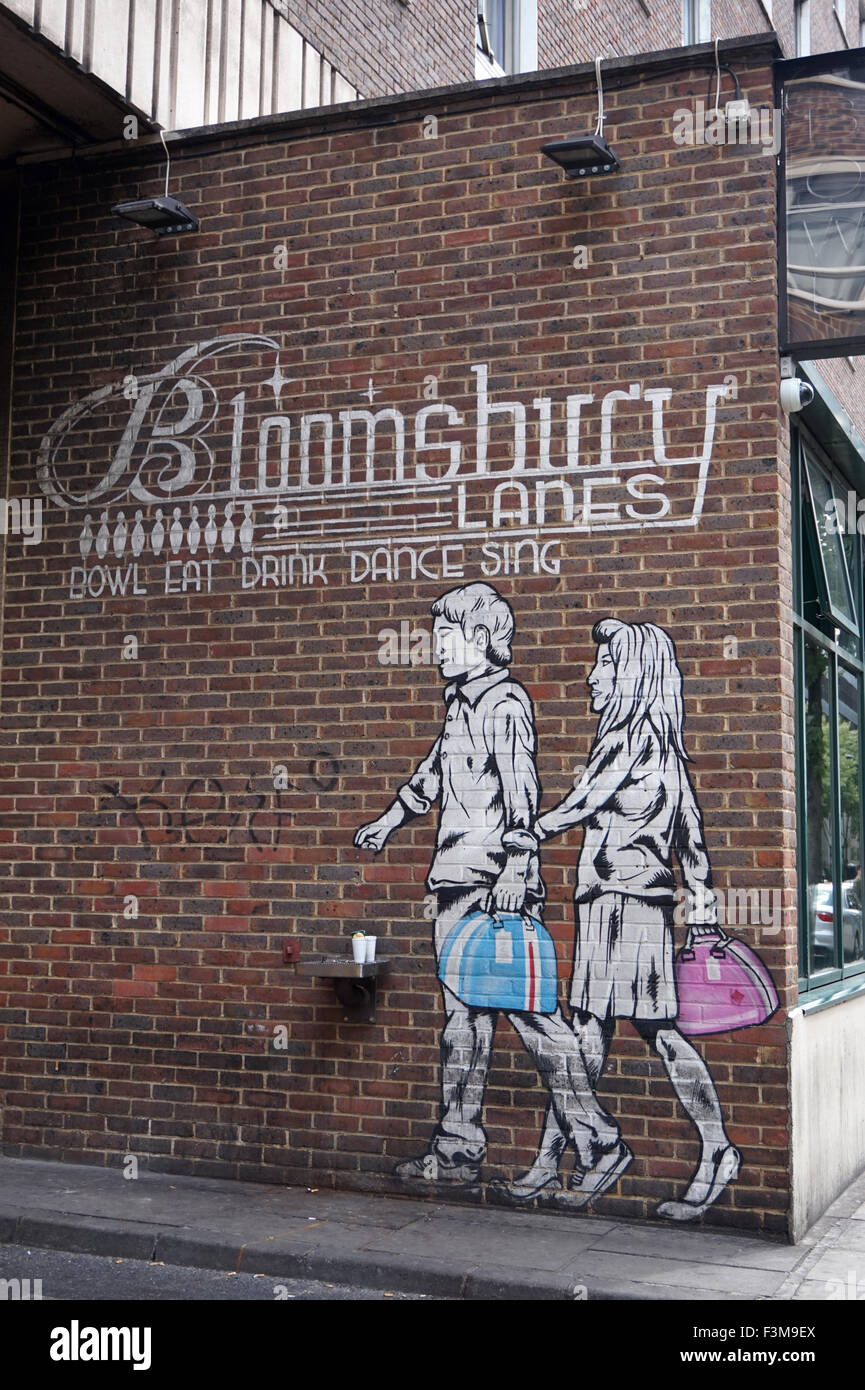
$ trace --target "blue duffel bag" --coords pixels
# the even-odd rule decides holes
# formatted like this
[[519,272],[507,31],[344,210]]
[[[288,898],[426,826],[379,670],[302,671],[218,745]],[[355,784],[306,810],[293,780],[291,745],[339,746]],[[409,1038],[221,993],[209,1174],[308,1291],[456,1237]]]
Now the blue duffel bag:
[[557,1005],[557,964],[554,944],[543,923],[529,914],[497,913],[492,915],[475,909],[458,920],[447,934],[439,959],[438,977],[464,1004],[479,1008],[547,1014],[555,1013]]

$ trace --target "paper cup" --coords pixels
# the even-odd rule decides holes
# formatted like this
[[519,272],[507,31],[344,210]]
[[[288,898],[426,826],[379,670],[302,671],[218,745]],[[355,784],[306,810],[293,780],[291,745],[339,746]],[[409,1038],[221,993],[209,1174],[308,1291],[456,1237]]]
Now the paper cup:
[[375,959],[377,936],[365,936],[365,949],[366,947],[365,958],[366,962],[373,962]]
[[355,963],[364,963],[366,959],[366,937],[353,937],[352,944],[353,956]]

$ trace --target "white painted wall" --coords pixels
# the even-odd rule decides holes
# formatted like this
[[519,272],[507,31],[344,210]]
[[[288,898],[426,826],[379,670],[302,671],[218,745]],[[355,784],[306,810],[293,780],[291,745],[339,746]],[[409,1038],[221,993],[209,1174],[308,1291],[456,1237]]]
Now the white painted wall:
[[41,0],[0,0],[0,8],[10,10],[82,67],[96,75],[169,130],[356,100],[360,93],[266,0],[149,0]]
[[791,1220],[791,1237],[798,1241],[838,1195],[865,1167],[865,994],[809,1015],[798,1008],[789,1014],[788,1031],[790,1050],[793,1198]]

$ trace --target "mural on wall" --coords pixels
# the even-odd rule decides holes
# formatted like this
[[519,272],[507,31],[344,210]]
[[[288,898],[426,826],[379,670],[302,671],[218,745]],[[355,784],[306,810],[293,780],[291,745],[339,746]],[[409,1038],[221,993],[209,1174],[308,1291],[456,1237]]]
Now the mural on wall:
[[[672,638],[658,626],[603,619],[592,630],[598,653],[587,683],[598,726],[583,777],[559,805],[539,817],[535,732],[530,698],[507,671],[514,623],[510,607],[490,585],[474,584],[447,593],[433,605],[435,650],[445,686],[447,712],[442,734],[382,817],[357,831],[355,845],[379,853],[393,830],[440,803],[436,847],[427,882],[437,901],[435,947],[447,1018],[442,1039],[443,1116],[425,1155],[397,1165],[397,1176],[477,1182],[487,1142],[480,1119],[497,1011],[509,1015],[549,1091],[544,1131],[531,1169],[510,1183],[492,1184],[497,1196],[516,1204],[544,1195],[571,1207],[583,1207],[616,1183],[634,1156],[596,1095],[618,1017],[627,1019],[658,1055],[681,1104],[697,1129],[701,1147],[697,1169],[681,1200],[661,1202],[656,1214],[679,1221],[699,1217],[738,1175],[742,1157],[729,1139],[711,1073],[689,1037],[763,1023],[779,1006],[774,984],[757,954],[720,930],[702,819],[687,770],[681,674]],[[579,825],[584,832],[576,869],[574,961],[570,987],[573,1022],[567,1025],[555,1001],[555,956],[541,920],[540,844]],[[674,956],[675,858],[679,865],[688,902],[686,943]],[[558,1168],[568,1144],[577,1152],[574,1169],[565,1187]]]
[[[700,525],[721,402],[736,395],[735,377],[706,387],[697,439],[671,458],[670,414],[694,416],[693,393],[638,384],[553,398],[541,387],[531,400],[493,398],[488,363],[468,365],[469,390],[453,405],[424,383],[425,404],[377,405],[375,381],[332,383],[336,400],[304,399],[304,383],[284,375],[276,339],[239,333],[198,342],[154,372],[99,387],[65,410],[41,440],[39,486],[75,528],[69,597],[208,593],[238,584],[243,590],[382,581],[463,580],[433,604],[433,640],[447,707],[440,736],[382,816],[356,832],[355,845],[378,853],[398,828],[438,807],[436,845],[427,880],[436,908],[434,946],[444,1005],[441,1117],[425,1151],[396,1165],[400,1179],[479,1185],[486,1148],[484,1097],[498,1014],[506,1014],[535,1065],[548,1099],[537,1154],[526,1174],[491,1185],[499,1199],[518,1205],[543,1197],[579,1209],[614,1188],[634,1158],[625,1136],[597,1095],[618,1017],[627,1019],[659,1057],[702,1145],[696,1171],[680,1199],[662,1202],[657,1213],[678,1222],[700,1216],[737,1176],[742,1158],[729,1138],[711,1074],[690,1038],[761,1023],[778,1007],[773,982],[756,953],[720,928],[700,811],[690,782],[683,740],[682,682],[673,641],[660,627],[605,619],[592,630],[598,656],[588,681],[598,728],[581,781],[558,807],[541,815],[533,704],[510,671],[514,612],[496,589],[472,575],[559,574],[564,541],[591,533]],[[176,784],[158,767],[135,788],[104,781],[102,803],[138,828],[148,851],[167,843],[260,843],[265,797],[255,779],[231,788],[212,776]],[[558,1001],[556,949],[544,923],[543,842],[578,826],[583,837],[576,868],[574,957],[568,1021]],[[686,941],[675,955],[676,859],[688,898]],[[104,468],[93,471],[93,439],[110,441]],[[291,814],[276,795],[273,845]],[[575,1151],[573,1171],[560,1171],[567,1149]]]
[[511,607],[491,586],[478,582],[451,591],[432,604],[434,649],[445,687],[446,716],[439,738],[382,816],[356,832],[355,845],[379,853],[395,829],[439,803],[439,824],[427,885],[437,898],[434,939],[446,1015],[442,1039],[442,1116],[427,1152],[396,1166],[397,1177],[478,1183],[487,1141],[482,1122],[483,1099],[498,1009],[505,1012],[538,1068],[558,1130],[576,1149],[584,1176],[579,1198],[582,1206],[614,1184],[632,1158],[615,1122],[596,1098],[575,1036],[556,1001],[556,956],[542,923],[543,884],[540,874],[535,824],[539,798],[534,717],[530,698],[509,672],[514,623]]

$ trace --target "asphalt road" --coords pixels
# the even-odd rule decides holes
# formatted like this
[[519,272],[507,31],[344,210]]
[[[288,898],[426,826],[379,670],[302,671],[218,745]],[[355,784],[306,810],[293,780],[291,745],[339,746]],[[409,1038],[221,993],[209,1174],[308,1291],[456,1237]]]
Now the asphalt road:
[[[141,1301],[436,1301],[427,1296],[338,1285],[314,1281],[197,1269],[193,1268],[0,1244],[0,1281],[30,1280],[31,1298],[36,1287],[34,1281],[41,1280],[41,1298],[46,1301],[101,1301],[118,1300]],[[0,1301],[12,1299],[27,1286],[9,1286],[0,1282]]]

